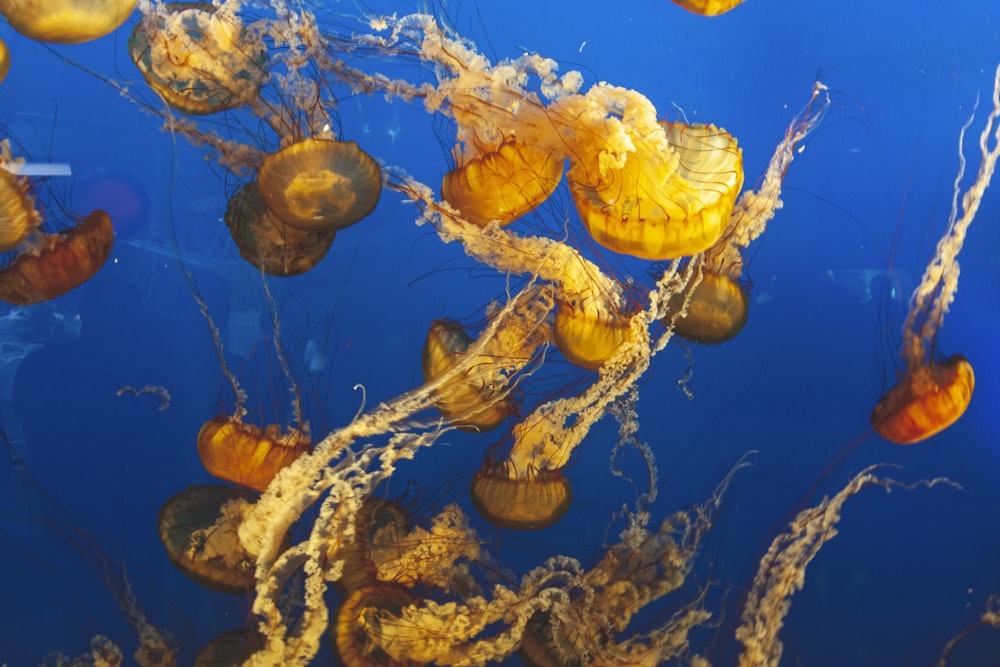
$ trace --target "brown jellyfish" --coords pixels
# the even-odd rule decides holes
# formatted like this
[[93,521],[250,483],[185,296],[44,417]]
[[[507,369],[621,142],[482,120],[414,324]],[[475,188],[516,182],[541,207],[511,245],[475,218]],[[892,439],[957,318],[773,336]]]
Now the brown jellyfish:
[[[667,310],[670,314],[679,313],[687,300],[687,312],[685,316],[672,318],[675,333],[686,340],[704,344],[716,344],[730,340],[742,330],[748,319],[749,305],[749,295],[747,290],[727,273],[715,273],[706,271],[694,288],[672,296],[668,302]],[[669,313],[664,319],[665,324],[671,321]]]
[[268,209],[283,223],[304,231],[323,232],[335,231],[356,223],[372,212],[379,198],[382,185],[381,169],[372,157],[360,149],[356,143],[314,138],[307,138],[277,152],[265,156],[258,172],[258,188]]
[[175,495],[164,504],[159,513],[159,536],[170,560],[185,576],[213,590],[226,593],[244,593],[254,586],[254,560],[242,547],[237,534],[237,529],[245,513],[255,499],[254,491],[237,487],[211,486],[193,486]]
[[82,222],[60,233],[48,234],[38,232],[41,239],[38,247],[19,255],[6,267],[0,270],[0,299],[14,305],[31,305],[56,298],[77,287],[92,277],[103,265],[109,256],[114,240],[114,233],[110,218],[104,211],[98,210],[93,212]]
[[6,78],[10,68],[10,54],[8,46],[4,40],[0,39],[0,83]]
[[353,591],[342,602],[330,627],[331,640],[340,663],[347,667],[410,667],[418,664],[407,660],[393,660],[371,638],[366,628],[373,623],[378,623],[379,613],[383,611],[398,616],[404,608],[412,604],[416,600],[406,588],[392,584],[378,584],[373,586]]
[[38,41],[71,44],[90,41],[111,33],[127,20],[137,4],[136,0],[0,0],[0,13],[6,18],[13,28],[22,34]]
[[283,277],[299,275],[310,270],[323,259],[334,241],[336,232],[304,231],[286,225],[267,209],[255,182],[249,182],[230,198],[224,217],[226,223],[242,257],[252,265],[273,276]]
[[505,463],[488,464],[474,475],[470,488],[470,497],[473,505],[483,518],[495,526],[513,530],[536,530],[546,528],[554,524],[566,514],[572,502],[572,488],[560,469],[539,471],[535,474],[514,478],[508,475]]
[[259,35],[245,29],[238,16],[231,12],[219,12],[210,2],[184,2],[156,6],[145,15],[133,31],[128,43],[130,55],[143,74],[148,84],[172,108],[185,114],[198,115],[214,113],[238,107],[256,98],[266,75],[266,48]]
[[505,140],[496,150],[478,151],[469,156],[459,155],[459,165],[442,178],[442,197],[460,212],[465,219],[482,227],[494,219],[504,226],[531,211],[550,196],[559,184],[563,169],[563,159],[554,156],[538,146]]
[[671,0],[677,5],[695,14],[706,16],[715,16],[723,14],[741,4],[745,0]]
[[268,425],[263,430],[251,424],[246,424],[234,417],[214,417],[206,422],[199,431],[197,445],[200,458],[207,471],[215,477],[263,492],[277,472],[311,449],[310,437],[294,427],[283,434],[277,425]]

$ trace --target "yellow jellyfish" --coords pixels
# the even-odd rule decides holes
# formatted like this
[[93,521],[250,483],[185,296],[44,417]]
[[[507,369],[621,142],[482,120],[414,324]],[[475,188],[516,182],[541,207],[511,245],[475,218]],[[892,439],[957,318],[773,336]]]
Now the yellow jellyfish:
[[[730,134],[711,125],[688,125],[681,123],[665,123],[655,132],[645,135],[626,127],[636,150],[625,155],[619,164],[599,164],[598,168],[572,161],[567,177],[581,221],[597,242],[612,251],[652,260],[672,259],[701,252],[717,242],[725,229],[743,181],[742,152]],[[603,151],[598,143],[592,150]]]
[[546,470],[513,477],[506,471],[504,462],[490,464],[475,474],[470,487],[470,498],[473,505],[483,518],[499,527],[514,530],[538,530],[554,525],[566,514],[572,504],[572,487],[561,470]]
[[745,0],[671,0],[677,5],[695,14],[707,16],[716,16],[727,12],[741,4]]
[[911,296],[910,307],[903,329],[903,341],[900,355],[905,366],[898,383],[881,398],[871,414],[871,422],[875,431],[888,441],[902,445],[917,443],[945,430],[962,416],[970,403],[975,384],[972,366],[963,356],[955,354],[945,361],[937,359],[936,337],[957,291],[959,274],[958,256],[993,175],[1000,149],[1000,65],[995,74],[991,109],[979,138],[981,160],[973,181],[966,190],[961,190],[967,162],[963,152],[965,134],[973,121],[973,114],[959,132],[959,170],[954,182],[952,205],[946,230],[937,245],[935,255],[927,266],[920,283]]
[[41,223],[41,216],[36,207],[35,200],[30,191],[30,184],[26,177],[18,176],[17,172],[25,161],[12,158],[9,141],[3,140],[0,144],[0,252],[6,252],[18,246]]
[[10,66],[10,54],[8,46],[4,40],[0,39],[0,83],[4,80],[9,72]]
[[207,471],[218,478],[260,491],[265,490],[275,474],[311,448],[309,435],[293,428],[283,434],[277,425],[269,425],[262,429],[232,417],[216,417],[207,421],[200,430],[197,439],[197,445],[200,458]]
[[745,263],[744,252],[748,245],[762,234],[782,203],[780,197],[784,177],[803,141],[822,120],[830,104],[828,90],[821,82],[816,82],[809,102],[787,127],[783,139],[777,146],[758,189],[745,191],[736,203],[723,236],[717,243],[703,253],[700,268],[701,275],[683,291],[673,295],[668,303],[663,321],[666,326],[673,326],[676,334],[689,341],[707,344],[721,343],[731,339],[739,333],[747,322],[749,313],[749,290],[742,279]]
[[137,4],[137,0],[46,0],[42,2],[35,0],[0,0],[0,12],[18,32],[38,41],[71,44],[90,41],[111,33],[127,20]]
[[314,138],[308,138],[265,157],[257,175],[258,188],[268,209],[283,223],[304,231],[321,232],[335,231],[354,224],[371,213],[378,201],[382,184],[381,169],[372,157],[360,149],[356,143]]
[[266,48],[259,35],[245,29],[238,15],[230,11],[223,12],[209,2],[156,4],[142,18],[133,31],[128,43],[130,56],[142,72],[147,82],[170,107],[183,113],[195,115],[214,113],[235,108],[255,99],[266,76]]
[[325,257],[336,236],[336,231],[320,232],[303,231],[286,225],[267,209],[255,182],[248,182],[230,198],[224,216],[224,220],[243,258],[252,265],[273,276],[284,277],[299,275],[312,269]]
[[442,178],[442,198],[460,211],[464,218],[480,226],[484,226],[495,219],[503,226],[521,217],[535,208],[552,194],[558,185],[563,171],[563,160],[536,146],[510,140],[504,141],[495,150],[477,149],[468,155],[456,148],[459,164]]

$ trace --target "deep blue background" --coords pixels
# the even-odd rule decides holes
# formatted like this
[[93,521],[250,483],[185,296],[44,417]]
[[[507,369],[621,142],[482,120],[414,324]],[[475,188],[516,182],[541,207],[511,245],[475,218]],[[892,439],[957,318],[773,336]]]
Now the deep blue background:
[[[626,3],[507,0],[439,9],[494,59],[536,50],[585,75],[643,91],[665,116],[715,123],[739,137],[749,186],[755,184],[791,117],[804,105],[817,75],[832,88],[833,110],[788,171],[783,208],[751,252],[751,320],[738,338],[719,347],[694,347],[693,402],[674,387],[686,364],[681,348],[671,344],[642,383],[641,436],[657,453],[661,489],[653,511],[660,517],[704,499],[740,454],[758,451],[735,485],[704,552],[698,576],[718,582],[711,600],[722,630],[697,633],[694,648],[721,664],[732,663],[739,594],[776,525],[800,501],[837,453],[853,447],[847,462],[821,477],[821,491],[835,490],[870,462],[900,464],[891,474],[906,481],[945,475],[964,487],[894,492],[868,491],[848,502],[838,535],[813,562],[782,634],[786,665],[931,665],[948,639],[979,616],[989,593],[1000,592],[1000,498],[994,481],[1000,472],[1000,223],[1000,194],[988,192],[963,252],[960,291],[938,340],[942,354],[966,354],[976,370],[977,390],[967,414],[951,429],[923,444],[900,449],[867,434],[869,411],[895,375],[901,316],[947,219],[960,130],[978,95],[989,96],[1000,51],[1000,10],[989,0],[956,3],[752,0],[722,18],[695,17],[664,0]],[[102,580],[66,542],[70,528],[45,524],[63,516],[105,540],[103,552],[125,562],[140,605],[181,642],[188,662],[199,645],[245,619],[249,602],[204,591],[171,568],[156,537],[155,516],[162,502],[188,484],[209,482],[193,442],[201,423],[232,403],[205,326],[174,258],[173,227],[181,253],[225,338],[229,360],[248,388],[253,414],[287,419],[284,391],[259,322],[264,308],[259,277],[241,261],[220,220],[230,184],[194,148],[159,131],[157,121],[105,84],[0,24],[0,35],[12,49],[13,69],[0,87],[0,123],[32,160],[69,163],[75,176],[50,180],[39,197],[48,212],[108,207],[119,230],[111,260],[91,282],[48,306],[0,320],[0,418],[36,482],[65,510],[38,496],[18,468],[0,459],[0,664],[35,664],[51,649],[80,655],[93,633],[105,633],[131,650],[134,642]],[[419,355],[430,320],[444,316],[480,321],[484,304],[503,295],[504,280],[478,270],[457,246],[443,246],[430,229],[413,225],[414,209],[387,191],[372,217],[339,235],[328,257],[307,277],[272,281],[290,358],[312,406],[311,419],[318,434],[351,419],[359,405],[355,383],[365,384],[369,406],[420,383]],[[598,554],[610,514],[630,499],[630,488],[607,472],[614,429],[606,424],[589,437],[569,473],[577,498],[568,516],[552,530],[521,536],[481,526],[491,552],[503,566],[526,567],[556,553]],[[423,110],[377,99],[347,98],[339,109],[345,135],[387,164],[398,164],[433,186],[448,168],[447,153]],[[421,483],[409,496],[436,507],[459,495],[495,437],[457,434],[425,453],[382,492],[391,497],[407,492],[406,477]],[[124,51],[132,20],[122,31],[92,44],[57,49],[58,53],[139,89],[143,84]],[[973,635],[953,656],[955,666],[1000,663],[1000,632],[984,630]],[[174,400],[162,413],[152,397],[115,397],[118,387],[150,383],[167,386]],[[557,226],[570,198],[562,191],[539,216]],[[329,362],[315,373],[307,370],[305,348],[311,339]],[[371,12],[412,12],[411,3],[380,3]],[[79,337],[52,333],[79,317]],[[351,3],[330,3],[323,12],[359,12]],[[559,373],[537,392],[558,392]],[[979,159],[970,145],[970,171]]]

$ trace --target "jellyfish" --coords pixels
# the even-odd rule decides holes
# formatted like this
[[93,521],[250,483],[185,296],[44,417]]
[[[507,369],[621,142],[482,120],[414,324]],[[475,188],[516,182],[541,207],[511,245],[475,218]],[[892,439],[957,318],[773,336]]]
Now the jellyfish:
[[173,496],[162,507],[159,513],[159,536],[170,560],[185,576],[213,590],[226,593],[242,593],[252,588],[254,583],[254,561],[240,544],[236,531],[248,507],[255,499],[253,492],[239,487],[205,486],[193,486]]
[[0,141],[0,253],[15,249],[40,224],[42,217],[37,208],[35,199],[31,192],[29,178],[17,174],[25,160],[13,156],[9,140]]
[[251,181],[238,190],[229,200],[224,220],[243,258],[252,265],[270,275],[282,277],[299,275],[312,269],[325,257],[335,238],[336,232],[303,231],[282,223],[265,205],[256,183]]
[[663,320],[665,325],[674,327],[675,333],[686,340],[706,344],[722,343],[735,337],[747,323],[749,312],[749,288],[742,279],[745,265],[744,253],[749,244],[759,237],[782,204],[780,197],[784,177],[803,141],[823,119],[830,105],[830,97],[826,86],[818,81],[814,83],[812,96],[801,112],[793,118],[776,148],[758,188],[744,192],[737,201],[721,239],[703,253],[699,277],[683,292],[675,294],[668,303]]
[[903,329],[903,340],[900,355],[904,364],[900,380],[877,402],[870,419],[874,430],[889,442],[904,445],[920,442],[948,428],[962,416],[970,403],[975,384],[973,368],[966,358],[958,353],[942,361],[937,357],[936,338],[957,291],[959,274],[958,255],[987,188],[990,184],[1000,152],[1000,65],[995,73],[991,110],[979,138],[981,160],[973,182],[963,192],[961,183],[965,175],[966,159],[963,150],[965,134],[974,119],[974,113],[959,132],[959,169],[954,182],[953,195],[947,227],[937,245],[935,255],[927,266],[922,278],[911,296],[910,307]]
[[742,4],[743,0],[671,0],[677,5],[695,14],[706,16],[716,16],[727,12],[739,5]]
[[0,39],[0,83],[4,80],[9,72],[10,66],[10,54],[8,46],[4,40]]
[[110,254],[114,239],[114,232],[110,218],[104,211],[98,210],[91,213],[85,220],[62,232],[52,234],[38,233],[41,239],[37,248],[22,253],[0,271],[0,299],[14,305],[30,305],[57,298],[87,281],[100,270]]
[[551,470],[543,469],[537,472],[518,476],[509,474],[505,462],[491,462],[482,470],[476,472],[470,485],[470,499],[473,506],[482,517],[495,526],[511,530],[538,530],[550,527],[559,521],[570,508],[573,496],[571,484],[560,469]]
[[256,32],[246,30],[237,14],[231,10],[205,2],[166,4],[150,4],[144,0],[142,18],[133,31],[128,43],[130,55],[154,91],[174,110],[191,115],[211,114],[239,107],[256,98],[266,77],[266,48]]
[[456,148],[459,164],[443,178],[441,190],[443,199],[459,210],[464,218],[480,226],[484,226],[493,220],[505,225],[527,214],[550,196],[559,184],[563,169],[563,161],[539,147],[505,139],[495,150],[477,147],[470,155]]
[[31,0],[0,0],[0,12],[15,30],[26,36],[39,41],[69,44],[91,41],[111,33],[127,20],[136,6],[138,0],[51,0],[41,3]]
[[207,471],[217,478],[260,491],[265,490],[276,473],[310,449],[311,441],[308,434],[294,427],[282,433],[280,426],[269,424],[262,429],[232,417],[214,417],[203,425],[197,437],[197,446],[200,458]]

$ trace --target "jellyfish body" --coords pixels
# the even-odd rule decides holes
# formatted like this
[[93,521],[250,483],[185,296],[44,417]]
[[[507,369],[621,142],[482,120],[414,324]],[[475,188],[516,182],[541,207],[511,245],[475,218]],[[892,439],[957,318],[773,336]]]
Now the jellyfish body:
[[[501,424],[513,411],[512,401],[503,394],[504,386],[492,386],[489,360],[484,360],[482,364],[474,364],[465,372],[460,372],[445,381],[435,391],[436,405],[444,417],[461,429],[479,432],[492,430]],[[453,370],[473,341],[458,322],[441,319],[434,321],[429,329],[422,356],[422,368],[425,382],[432,382]]]
[[252,589],[254,582],[254,560],[241,546],[236,530],[246,509],[255,498],[253,491],[236,487],[210,486],[193,486],[173,496],[161,508],[158,521],[159,535],[170,560],[185,576],[213,590],[226,593],[242,593]]
[[230,198],[223,218],[243,258],[254,266],[270,275],[281,277],[300,275],[312,269],[325,257],[336,236],[336,231],[320,232],[303,231],[286,225],[267,209],[255,182],[250,182]]
[[907,372],[900,382],[879,401],[871,415],[871,422],[876,432],[888,441],[902,445],[914,444],[941,432],[960,418],[970,403],[975,383],[974,374],[971,364],[961,355],[955,354],[943,362],[932,361]]
[[695,14],[706,16],[716,16],[727,12],[741,4],[745,0],[671,0],[677,5]]
[[652,260],[672,259],[701,252],[717,242],[725,229],[743,181],[742,153],[732,135],[711,125],[688,125],[680,123],[663,123],[667,146],[662,149],[646,137],[637,137],[635,151],[625,154],[623,164],[602,165],[601,173],[593,175],[573,165],[567,175],[572,195],[583,224],[598,243],[615,252]]
[[491,464],[476,473],[470,486],[470,498],[473,505],[483,518],[495,526],[513,530],[539,530],[553,525],[566,514],[572,502],[572,487],[560,470],[542,470],[535,474],[515,479],[508,476],[502,464]]
[[[705,344],[717,344],[733,339],[742,329],[748,320],[749,299],[747,291],[736,281],[724,273],[705,272],[688,299],[687,292],[673,295],[667,306],[667,314],[663,319],[665,325],[672,323],[676,334],[689,341]],[[688,304],[686,316],[681,317],[676,315],[682,308],[686,299]]]
[[563,169],[563,161],[539,147],[506,140],[494,151],[487,151],[466,160],[461,165],[447,173],[442,180],[442,197],[460,212],[465,219],[482,227],[494,220],[505,225],[525,215],[549,197],[559,184]]
[[587,369],[596,370],[612,357],[619,347],[630,338],[630,327],[628,314],[604,303],[602,299],[585,297],[573,298],[564,294],[557,302],[553,328],[554,342],[562,354],[572,363]]
[[137,0],[46,0],[42,2],[35,0],[0,0],[0,13],[6,18],[13,28],[22,34],[38,41],[71,44],[90,41],[111,33],[127,20],[137,4]]
[[0,271],[0,299],[14,305],[30,305],[54,299],[77,287],[92,277],[103,265],[110,254],[114,239],[114,232],[110,218],[105,211],[95,210],[82,222],[63,232],[52,234],[41,234],[42,240],[39,247],[16,257],[8,266]]
[[197,115],[214,113],[238,107],[257,97],[265,76],[266,50],[262,42],[253,38],[234,14],[217,12],[215,6],[206,2],[187,2],[161,6],[144,17],[133,31],[128,43],[130,55],[143,74],[147,82],[170,107],[183,113]]
[[27,179],[13,174],[7,167],[13,168],[10,162],[3,160],[0,164],[0,252],[10,251],[24,241],[41,220],[40,214],[36,210],[34,200],[30,193]]
[[354,142],[344,142],[326,139],[308,138],[265,157],[258,172],[258,187],[267,207],[283,223],[304,231],[334,231],[356,223],[372,212],[378,202],[382,186],[381,167]]
[[260,491],[265,491],[275,474],[310,449],[310,440],[298,430],[292,429],[286,434],[281,434],[279,426],[271,425],[261,429],[251,424],[246,424],[234,418],[215,417],[205,423],[198,434],[197,443],[200,459],[208,472],[218,478]]
[[406,588],[391,584],[380,584],[353,591],[343,600],[330,628],[331,640],[340,663],[348,667],[410,667],[418,664],[407,660],[394,660],[377,644],[373,641],[366,630],[366,625],[370,622],[365,616],[370,613],[376,618],[381,610],[398,617],[403,609],[415,601],[414,597]]
[[0,83],[6,78],[10,68],[10,54],[8,46],[4,40],[0,39]]

